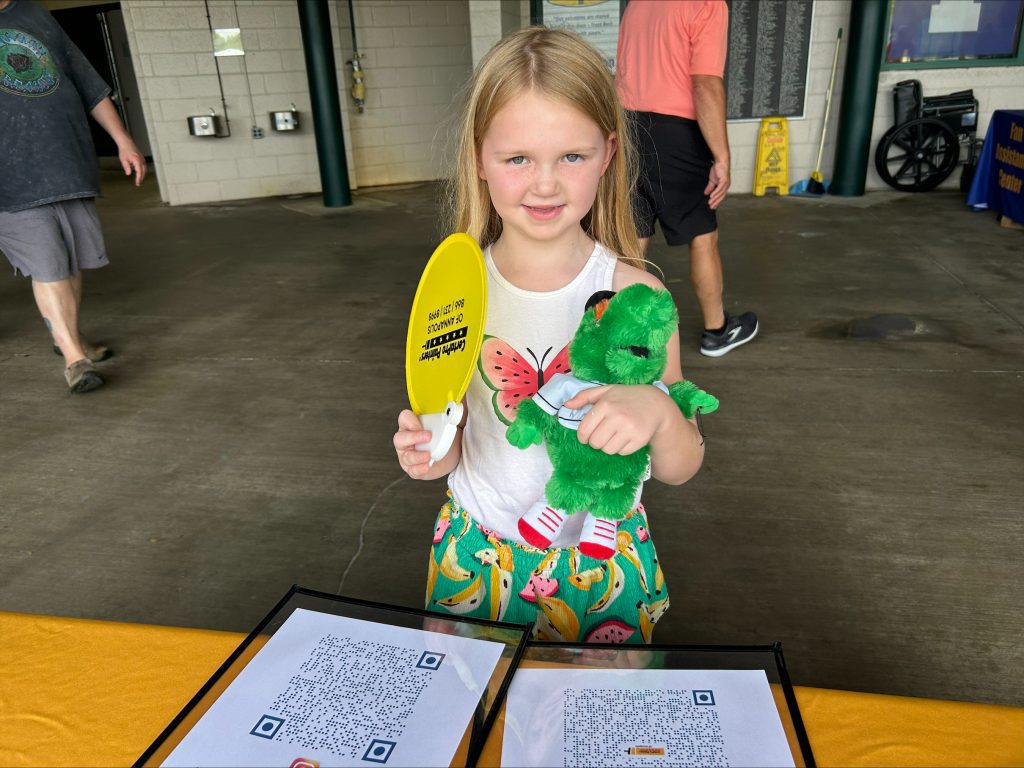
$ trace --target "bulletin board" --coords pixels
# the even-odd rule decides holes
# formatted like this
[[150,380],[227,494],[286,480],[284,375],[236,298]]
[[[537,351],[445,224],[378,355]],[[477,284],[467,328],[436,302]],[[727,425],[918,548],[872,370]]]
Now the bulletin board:
[[759,119],[765,116],[804,117],[813,13],[813,0],[789,0],[783,3],[772,0],[727,0],[730,9],[728,51],[725,76],[727,100],[727,118],[731,120]]
[[953,62],[963,65],[973,62],[997,62],[1001,59],[1020,59],[1022,22],[1024,15],[1024,0],[890,0],[885,57],[885,65]]

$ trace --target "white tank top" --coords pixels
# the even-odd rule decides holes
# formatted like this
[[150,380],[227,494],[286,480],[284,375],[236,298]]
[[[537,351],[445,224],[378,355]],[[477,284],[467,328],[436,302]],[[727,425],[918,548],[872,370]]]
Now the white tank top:
[[[541,496],[553,470],[544,445],[535,445],[523,450],[513,447],[504,435],[517,403],[533,395],[554,374],[568,370],[567,346],[578,326],[588,299],[598,290],[611,290],[617,258],[599,243],[585,265],[569,284],[552,292],[531,292],[513,286],[496,270],[489,247],[484,255],[488,274],[488,303],[484,345],[466,396],[469,416],[463,433],[461,462],[449,476],[449,485],[455,499],[476,522],[507,540],[525,543],[517,529],[518,518]],[[578,545],[584,515],[572,515],[553,546]]]

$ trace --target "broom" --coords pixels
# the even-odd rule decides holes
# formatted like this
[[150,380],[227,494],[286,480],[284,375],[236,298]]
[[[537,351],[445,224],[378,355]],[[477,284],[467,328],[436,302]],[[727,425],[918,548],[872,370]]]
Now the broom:
[[806,184],[806,194],[823,195],[826,191],[820,169],[826,134],[828,120],[841,42],[842,28],[839,28],[836,43],[829,85],[827,92],[824,116],[818,153],[815,168]]

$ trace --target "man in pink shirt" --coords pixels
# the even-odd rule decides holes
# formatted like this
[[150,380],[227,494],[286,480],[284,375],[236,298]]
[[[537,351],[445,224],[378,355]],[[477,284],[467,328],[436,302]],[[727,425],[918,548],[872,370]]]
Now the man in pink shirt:
[[645,245],[654,232],[654,221],[658,221],[668,245],[690,245],[691,277],[706,327],[700,341],[700,352],[716,358],[755,338],[758,330],[757,316],[751,311],[732,317],[724,309],[722,265],[719,255],[716,210],[726,196],[730,182],[730,160],[726,121],[726,103],[723,77],[728,43],[728,8],[724,0],[630,0],[622,19],[619,33],[616,78],[620,100],[633,119],[641,164],[636,222]]

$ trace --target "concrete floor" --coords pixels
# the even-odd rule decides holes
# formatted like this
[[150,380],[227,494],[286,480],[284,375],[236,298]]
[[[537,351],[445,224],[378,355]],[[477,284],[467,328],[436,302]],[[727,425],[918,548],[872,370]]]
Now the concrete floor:
[[[426,549],[444,482],[413,483],[398,470],[390,444],[395,414],[406,404],[403,361],[406,316],[422,265],[440,236],[433,185],[361,192],[354,210],[327,213],[316,200],[269,200],[171,209],[159,203],[152,180],[139,192],[112,176],[100,207],[113,266],[86,276],[85,330],[118,350],[104,367],[110,386],[89,395],[70,397],[24,279],[0,278],[0,610],[237,630],[249,630],[292,584],[405,605],[422,604]],[[1024,240],[1024,233],[997,227],[991,214],[970,214],[955,194],[935,192],[917,196],[877,193],[850,201],[733,197],[720,212],[731,309],[757,309],[764,325],[759,340],[717,361],[695,354],[698,325],[684,254],[657,243],[652,250],[681,306],[685,372],[722,399],[722,410],[704,420],[710,446],[702,473],[679,489],[651,485],[645,495],[674,603],[655,636],[660,642],[782,643],[797,684],[1024,705]],[[857,320],[899,314],[911,330],[868,339],[878,327]]]

